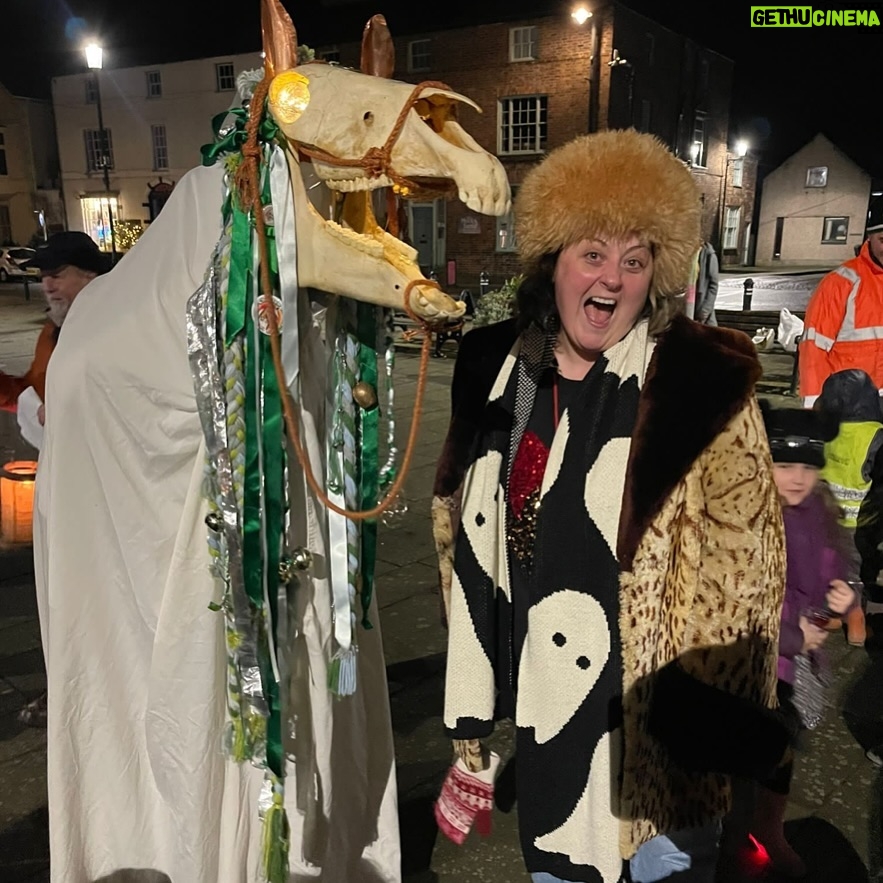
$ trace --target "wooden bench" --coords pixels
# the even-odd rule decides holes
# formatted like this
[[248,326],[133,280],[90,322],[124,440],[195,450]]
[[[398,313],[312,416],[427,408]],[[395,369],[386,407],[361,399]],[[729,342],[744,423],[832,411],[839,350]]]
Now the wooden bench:
[[[459,344],[462,338],[465,322],[462,318],[447,322],[435,331],[435,343],[434,354],[437,358],[442,356],[442,348],[445,342],[452,340]],[[402,340],[407,343],[418,343],[423,337],[423,326],[411,318],[408,314],[401,312],[395,312],[393,318],[393,327],[402,330]]]
[[[780,311],[770,310],[751,310],[745,311],[723,310],[715,310],[715,315],[719,326],[742,331],[753,338],[761,328],[772,328],[775,334],[778,329],[780,318]],[[793,359],[793,365],[790,382],[789,395],[796,395],[799,375],[799,354],[797,350],[790,352],[784,349],[775,339],[770,347],[761,350],[761,354],[765,353],[769,354],[786,355]],[[802,311],[792,313],[803,321],[805,315]],[[799,337],[796,342],[801,342]]]

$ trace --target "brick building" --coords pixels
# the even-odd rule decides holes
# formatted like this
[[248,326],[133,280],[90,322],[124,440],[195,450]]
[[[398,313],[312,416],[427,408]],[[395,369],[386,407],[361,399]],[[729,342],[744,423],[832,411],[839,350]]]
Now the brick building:
[[[481,145],[501,158],[515,192],[529,169],[549,151],[588,131],[632,127],[655,134],[692,167],[703,201],[703,235],[719,247],[726,231],[723,263],[741,263],[748,235],[754,197],[755,161],[730,154],[727,147],[733,62],[684,38],[616,2],[602,5],[581,25],[567,12],[451,28],[398,33],[392,19],[396,47],[396,78],[414,82],[439,79],[477,102],[484,111],[480,116],[464,108],[460,120]],[[474,287],[482,270],[496,283],[518,271],[512,216],[496,220],[480,216],[455,201],[410,205],[411,239],[420,253],[421,265],[452,287]],[[358,66],[360,43],[352,42],[318,46],[317,56],[348,66]]]
[[[443,26],[430,7],[414,7],[389,19],[397,51],[396,78],[408,81],[440,80],[480,104],[483,114],[462,107],[461,122],[483,147],[501,157],[514,190],[545,153],[590,130],[632,127],[656,134],[692,167],[704,201],[703,234],[718,246],[723,229],[735,230],[723,255],[725,263],[739,262],[750,221],[754,177],[742,161],[742,188],[736,185],[734,160],[727,161],[728,117],[733,63],[619,4],[593,2],[594,14],[580,25],[571,15],[571,5],[537,0],[511,0],[503,13],[483,4],[454,0]],[[108,248],[107,207],[116,221],[140,229],[156,212],[150,207],[158,185],[167,188],[200,161],[199,148],[211,138],[209,120],[236,100],[235,83],[238,73],[261,65],[257,52],[60,76],[52,84],[68,223],[87,231]],[[513,216],[497,219],[477,215],[457,201],[437,201],[409,204],[409,239],[419,251],[421,266],[453,290],[476,287],[484,270],[495,284],[518,272]],[[358,68],[362,26],[374,9],[346,0],[324,0],[313,25],[299,31],[300,40],[316,49],[318,58]],[[110,186],[106,189],[98,166],[96,100],[100,85]]]

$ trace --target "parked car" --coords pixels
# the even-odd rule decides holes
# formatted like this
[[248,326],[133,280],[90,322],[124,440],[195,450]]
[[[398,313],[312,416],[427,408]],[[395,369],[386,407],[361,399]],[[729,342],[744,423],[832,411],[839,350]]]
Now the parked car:
[[0,248],[0,284],[11,281],[38,280],[40,276],[39,268],[24,268],[26,264],[35,257],[35,250],[27,247],[9,246]]

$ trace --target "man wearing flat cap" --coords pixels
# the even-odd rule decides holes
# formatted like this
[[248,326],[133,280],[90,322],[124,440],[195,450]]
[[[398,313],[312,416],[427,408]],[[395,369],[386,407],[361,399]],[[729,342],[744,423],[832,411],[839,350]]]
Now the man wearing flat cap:
[[878,200],[871,208],[866,229],[867,237],[857,256],[838,267],[823,278],[813,294],[807,307],[803,340],[800,346],[800,393],[809,407],[819,395],[826,379],[837,371],[859,368],[869,374],[878,390],[883,390],[883,200]]
[[110,261],[86,233],[66,230],[55,234],[39,247],[29,266],[40,268],[42,285],[47,302],[47,319],[37,341],[32,365],[23,376],[15,376],[0,372],[0,408],[15,411],[21,394],[31,387],[42,403],[45,393],[45,379],[48,362],[57,342],[63,321],[74,299],[91,280],[110,270]]

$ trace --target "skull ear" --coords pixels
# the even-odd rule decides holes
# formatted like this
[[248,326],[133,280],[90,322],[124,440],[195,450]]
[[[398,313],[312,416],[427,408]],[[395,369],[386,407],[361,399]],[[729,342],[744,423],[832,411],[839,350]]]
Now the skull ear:
[[281,72],[294,68],[297,62],[297,35],[291,20],[280,0],[261,0],[261,15],[263,46],[265,57],[265,72],[270,78]]
[[361,71],[365,74],[386,78],[392,78],[395,66],[395,58],[393,42],[384,15],[376,14],[366,23],[363,33],[361,56]]

